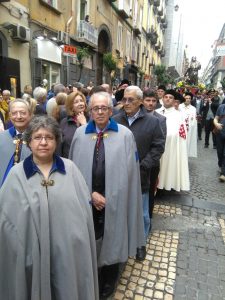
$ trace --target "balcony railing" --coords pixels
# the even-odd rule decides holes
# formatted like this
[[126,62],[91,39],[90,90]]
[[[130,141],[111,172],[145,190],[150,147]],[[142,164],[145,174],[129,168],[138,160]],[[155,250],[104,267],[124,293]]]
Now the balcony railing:
[[158,35],[156,31],[152,26],[147,32],[147,38],[151,41],[152,45],[155,45],[157,43]]
[[121,17],[126,19],[129,18],[130,14],[130,7],[128,2],[126,1],[128,0],[118,0],[118,11],[121,16]]
[[140,35],[142,30],[142,28],[141,23],[140,23],[136,21],[137,22],[134,22],[133,26],[133,30],[135,34]]
[[92,25],[90,23],[83,20],[81,20],[78,27],[78,31],[77,38],[79,42],[82,42],[91,46],[96,47],[97,47],[98,43],[98,30]]

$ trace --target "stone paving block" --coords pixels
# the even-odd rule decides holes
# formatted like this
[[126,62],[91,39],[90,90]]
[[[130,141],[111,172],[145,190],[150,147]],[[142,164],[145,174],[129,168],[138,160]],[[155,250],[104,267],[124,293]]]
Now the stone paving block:
[[165,284],[160,282],[157,282],[155,286],[155,289],[158,290],[164,291],[165,287]]
[[145,296],[148,297],[152,297],[153,295],[153,290],[151,289],[146,289],[144,293]]
[[144,287],[138,286],[137,285],[135,292],[136,294],[140,294],[143,295],[144,291]]
[[173,300],[173,296],[169,294],[165,294],[164,296],[164,300]]
[[164,292],[156,291],[154,293],[154,298],[157,299],[163,299],[164,294],[162,293]]
[[129,290],[134,291],[136,290],[137,284],[138,283],[130,282],[127,287],[128,287]]
[[117,300],[123,300],[124,294],[119,292],[120,291],[117,291],[114,296],[114,299]]
[[168,285],[165,286],[165,291],[170,294],[173,295],[174,293],[174,288],[172,286]]
[[135,295],[134,300],[144,300],[144,297],[139,295]]

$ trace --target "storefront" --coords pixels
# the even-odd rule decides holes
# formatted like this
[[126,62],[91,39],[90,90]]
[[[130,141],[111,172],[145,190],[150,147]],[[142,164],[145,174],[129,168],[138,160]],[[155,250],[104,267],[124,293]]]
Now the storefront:
[[62,49],[58,45],[51,41],[47,39],[41,40],[37,38],[32,42],[31,51],[32,78],[33,82],[32,83],[34,88],[42,84],[44,78],[48,81],[47,90],[55,83],[63,83],[62,57]]

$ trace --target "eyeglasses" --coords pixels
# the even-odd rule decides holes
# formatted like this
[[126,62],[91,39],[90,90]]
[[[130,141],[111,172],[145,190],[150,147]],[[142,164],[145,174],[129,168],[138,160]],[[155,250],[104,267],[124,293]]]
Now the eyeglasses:
[[102,106],[100,107],[96,106],[91,109],[94,113],[98,113],[99,111],[100,110],[102,111],[100,112],[106,113],[109,109],[110,108],[106,106]]
[[129,97],[127,98],[123,97],[122,100],[123,103],[127,103],[130,104],[134,102],[134,101],[138,99],[136,98]]
[[36,136],[31,139],[34,140],[36,142],[41,142],[43,139],[47,142],[51,142],[55,140],[55,137],[53,136]]

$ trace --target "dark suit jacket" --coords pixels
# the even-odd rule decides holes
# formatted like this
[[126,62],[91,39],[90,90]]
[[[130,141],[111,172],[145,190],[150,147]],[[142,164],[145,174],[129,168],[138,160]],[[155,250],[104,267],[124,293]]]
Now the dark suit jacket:
[[114,120],[130,129],[134,135],[137,146],[138,153],[140,161],[141,181],[142,188],[142,192],[148,191],[150,182],[149,177],[150,171],[152,167],[159,165],[159,161],[164,151],[165,143],[165,136],[160,125],[159,119],[151,114],[147,113],[144,107],[140,107],[140,113],[137,119],[129,126],[128,120],[125,111],[123,110],[118,114],[112,117]]

